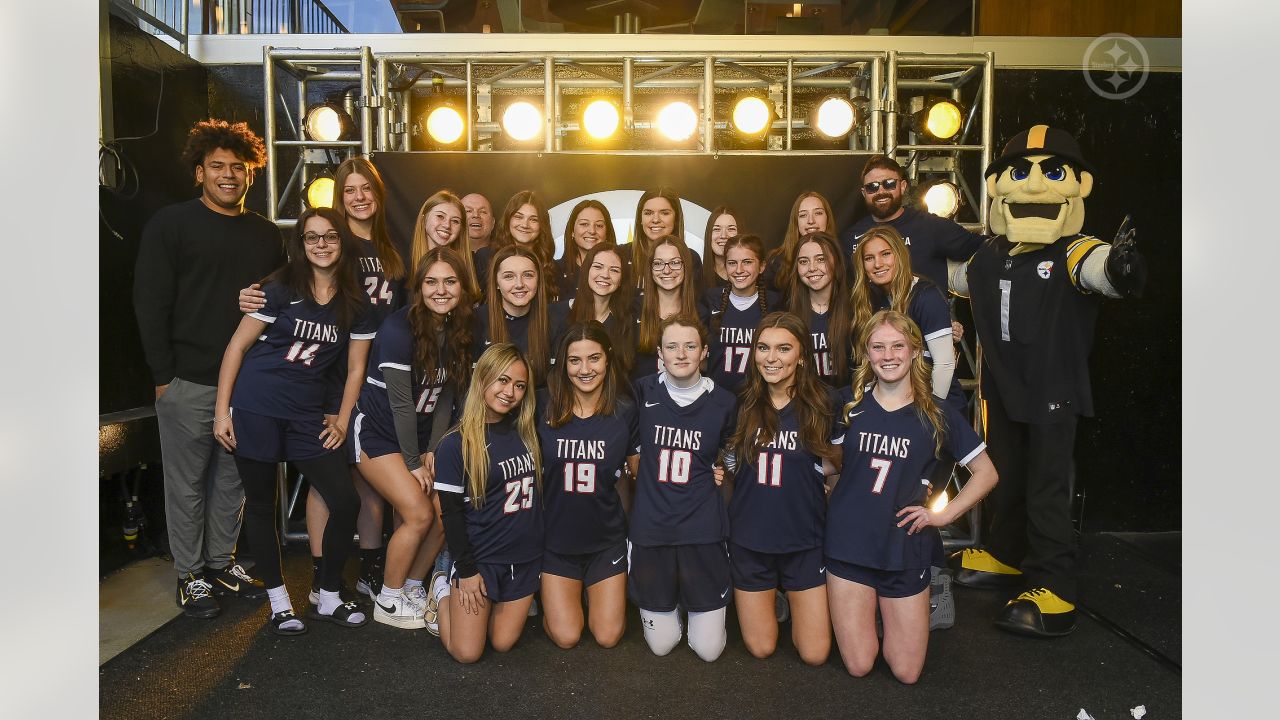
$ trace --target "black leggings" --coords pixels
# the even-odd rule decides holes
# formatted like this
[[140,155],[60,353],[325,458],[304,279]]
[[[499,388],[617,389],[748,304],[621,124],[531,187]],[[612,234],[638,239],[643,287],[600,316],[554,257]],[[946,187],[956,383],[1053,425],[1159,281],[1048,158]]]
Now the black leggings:
[[[329,510],[329,518],[323,534],[323,559],[320,566],[319,583],[321,590],[339,591],[343,571],[354,533],[360,500],[354,488],[343,453],[334,451],[308,460],[293,461],[313,488],[319,492]],[[243,482],[245,497],[244,525],[250,543],[258,553],[256,571],[268,589],[283,585],[278,527],[277,464],[238,457],[234,459]]]

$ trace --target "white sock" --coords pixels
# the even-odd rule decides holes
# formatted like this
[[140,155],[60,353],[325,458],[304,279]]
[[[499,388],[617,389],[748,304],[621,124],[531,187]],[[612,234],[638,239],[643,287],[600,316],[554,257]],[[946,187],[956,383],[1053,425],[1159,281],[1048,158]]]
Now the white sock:
[[403,590],[407,594],[411,594],[414,588],[423,587],[424,581],[420,579],[405,578]]
[[283,585],[277,587],[268,589],[267,591],[270,603],[272,614],[292,610],[291,602],[286,587]]
[[450,595],[451,589],[449,584],[445,577],[442,575],[437,577],[431,590],[432,597],[435,597],[438,604]]
[[319,601],[318,606],[320,613],[326,615],[331,615],[336,608],[342,603],[338,592],[321,589],[318,594]]
[[640,609],[645,640],[654,654],[660,656],[666,656],[678,644],[683,631],[681,625],[678,611],[660,612]]
[[727,643],[727,634],[725,625],[726,607],[717,610],[702,612],[689,612],[689,619],[688,644],[703,661],[710,662],[716,660],[723,651]]
[[378,599],[379,604],[384,605],[393,604],[401,593],[401,588],[393,588],[385,584],[384,584],[379,594]]

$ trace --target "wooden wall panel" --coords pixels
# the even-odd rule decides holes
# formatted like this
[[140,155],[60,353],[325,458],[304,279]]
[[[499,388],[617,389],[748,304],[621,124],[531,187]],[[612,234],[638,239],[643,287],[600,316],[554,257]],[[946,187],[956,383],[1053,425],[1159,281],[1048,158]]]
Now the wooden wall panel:
[[976,0],[978,8],[978,35],[1004,36],[1085,37],[1121,32],[1137,37],[1182,37],[1181,0]]

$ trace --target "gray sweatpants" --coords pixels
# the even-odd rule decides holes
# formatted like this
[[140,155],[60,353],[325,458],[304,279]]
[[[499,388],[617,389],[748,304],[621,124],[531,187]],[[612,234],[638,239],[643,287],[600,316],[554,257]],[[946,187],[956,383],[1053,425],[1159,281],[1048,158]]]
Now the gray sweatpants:
[[242,484],[232,456],[223,450],[212,434],[216,387],[202,385],[175,378],[155,404],[163,459],[166,519],[171,551],[178,576],[198,572],[205,566],[224,568],[231,562],[240,528],[244,498]]

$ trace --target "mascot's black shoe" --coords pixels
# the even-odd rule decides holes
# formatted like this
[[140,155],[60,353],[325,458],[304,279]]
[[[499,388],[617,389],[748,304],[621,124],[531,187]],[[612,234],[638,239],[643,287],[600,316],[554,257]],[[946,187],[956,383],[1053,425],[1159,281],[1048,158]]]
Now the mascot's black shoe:
[[1076,622],[1076,610],[1073,604],[1065,601],[1046,588],[1041,587],[1026,591],[1009,601],[995,620],[995,625],[1001,629],[1019,634],[1041,637],[1055,637],[1069,634],[1074,630]]
[[953,577],[954,581],[962,586],[984,589],[1002,589],[1016,586],[1021,580],[1022,573],[1018,569],[1002,563],[985,550],[966,548],[951,555],[951,566],[955,571]]

